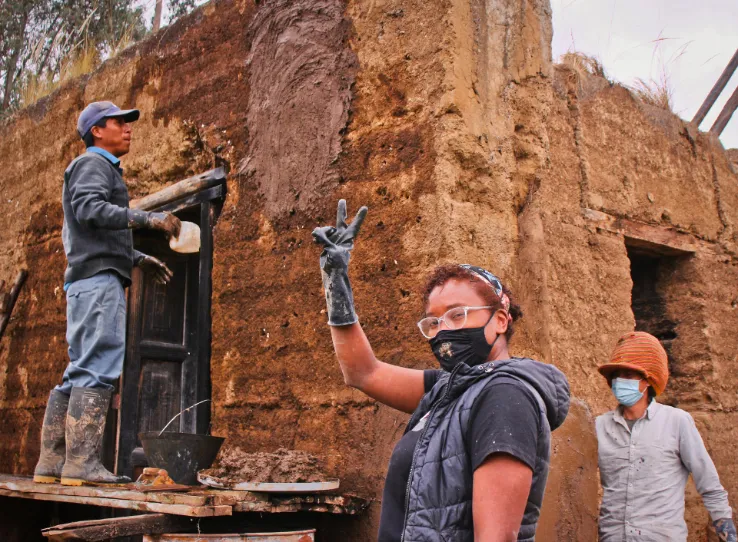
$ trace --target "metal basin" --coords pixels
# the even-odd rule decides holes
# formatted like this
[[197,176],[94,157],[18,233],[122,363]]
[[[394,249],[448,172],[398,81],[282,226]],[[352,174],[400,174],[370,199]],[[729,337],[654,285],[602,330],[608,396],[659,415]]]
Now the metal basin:
[[197,485],[197,471],[211,467],[225,438],[196,434],[169,432],[165,432],[160,435],[158,431],[138,433],[142,443],[145,455],[150,466],[167,470],[170,477],[178,484]]
[[242,534],[179,534],[147,535],[143,537],[143,542],[194,542],[198,541],[205,542],[240,542],[244,541],[253,542],[314,542],[315,529],[308,529],[310,530],[287,532],[264,533]]

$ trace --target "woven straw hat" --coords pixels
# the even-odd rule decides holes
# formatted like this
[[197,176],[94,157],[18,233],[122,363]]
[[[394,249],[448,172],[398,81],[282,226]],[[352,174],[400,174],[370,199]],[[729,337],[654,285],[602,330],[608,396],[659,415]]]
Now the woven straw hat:
[[598,370],[611,383],[613,371],[620,369],[630,369],[644,374],[647,381],[654,388],[656,395],[660,395],[666,387],[669,375],[667,354],[657,338],[645,332],[628,332],[620,338],[612,354],[609,362],[600,366]]

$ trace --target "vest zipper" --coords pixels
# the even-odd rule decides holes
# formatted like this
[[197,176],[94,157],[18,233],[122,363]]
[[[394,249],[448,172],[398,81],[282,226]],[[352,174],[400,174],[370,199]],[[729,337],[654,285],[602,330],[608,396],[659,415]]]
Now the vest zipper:
[[434,404],[429,412],[428,418],[426,423],[422,430],[415,447],[411,463],[406,489],[405,510],[405,514],[402,533],[400,542],[404,542],[407,524],[411,484],[413,471],[416,463],[418,447],[429,427],[434,413],[438,406],[446,400],[450,391],[451,384],[462,363],[459,363],[451,372],[446,388],[442,397]]

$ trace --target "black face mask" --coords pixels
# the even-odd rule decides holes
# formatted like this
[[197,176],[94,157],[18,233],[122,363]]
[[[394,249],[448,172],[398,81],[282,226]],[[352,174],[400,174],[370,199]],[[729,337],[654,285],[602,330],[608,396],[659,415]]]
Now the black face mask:
[[499,335],[496,336],[492,344],[487,343],[484,331],[485,327],[471,328],[465,328],[457,330],[442,330],[433,338],[428,341],[435,356],[444,370],[451,372],[458,363],[464,363],[470,366],[474,366],[485,363]]

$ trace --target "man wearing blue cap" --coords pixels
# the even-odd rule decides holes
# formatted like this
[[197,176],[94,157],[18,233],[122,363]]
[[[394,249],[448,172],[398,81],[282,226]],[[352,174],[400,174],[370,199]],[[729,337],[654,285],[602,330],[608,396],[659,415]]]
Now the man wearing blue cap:
[[104,468],[99,459],[107,412],[114,386],[121,373],[124,356],[126,320],[126,303],[124,288],[130,285],[133,265],[153,274],[158,282],[166,284],[173,274],[164,263],[133,248],[132,229],[145,228],[160,230],[168,236],[178,236],[181,224],[171,213],[146,212],[130,209],[128,191],[123,179],[119,158],[128,153],[131,141],[130,123],[139,119],[139,110],[122,110],[110,102],[96,102],[88,105],[78,118],[77,129],[87,148],[86,152],[72,161],[65,172],[62,198],[64,217],[62,235],[67,261],[64,288],[67,300],[67,340],[70,360],[61,383],[50,394],[42,429],[40,457],[34,472],[34,481],[44,483],[61,482],[66,485],[80,485],[84,483],[122,483],[130,481],[127,477],[115,475]]

